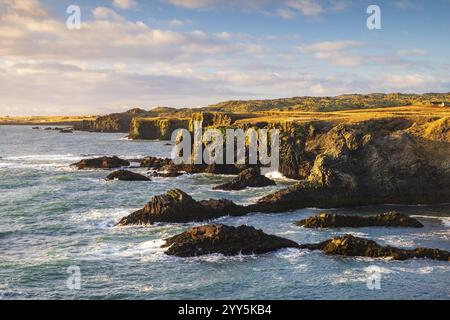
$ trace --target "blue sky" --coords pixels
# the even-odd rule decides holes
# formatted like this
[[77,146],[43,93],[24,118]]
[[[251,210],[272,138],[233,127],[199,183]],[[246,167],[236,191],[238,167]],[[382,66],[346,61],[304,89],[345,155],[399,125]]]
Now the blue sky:
[[[350,93],[390,92],[450,92],[450,42],[447,37],[450,32],[450,0],[423,1],[419,0],[369,1],[347,0],[158,0],[154,1],[132,0],[63,1],[37,0],[0,0],[0,115],[55,114],[98,114],[123,110],[133,107],[150,108],[156,106],[189,107],[203,106],[229,99],[259,99],[307,95],[320,96]],[[367,7],[376,3],[381,9],[382,30],[370,30],[366,27]],[[65,24],[67,18],[66,7],[76,4],[81,8],[81,30],[68,30]]]

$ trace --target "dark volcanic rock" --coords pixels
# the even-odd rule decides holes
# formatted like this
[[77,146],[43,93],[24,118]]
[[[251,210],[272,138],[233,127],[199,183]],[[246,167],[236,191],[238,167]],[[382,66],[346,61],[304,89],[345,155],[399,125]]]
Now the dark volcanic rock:
[[255,210],[280,211],[310,207],[326,208],[373,205],[388,203],[405,204],[429,204],[450,202],[450,173],[448,162],[450,155],[450,142],[449,117],[438,119],[383,118],[343,123],[335,123],[324,121],[293,125],[291,132],[283,133],[280,145],[280,172],[288,177],[302,180],[298,185],[275,193],[262,199]]
[[261,174],[260,168],[251,168],[243,171],[236,178],[229,182],[215,187],[212,189],[217,190],[242,190],[248,187],[263,187],[275,185],[277,184],[274,181],[262,175]]
[[184,172],[178,171],[178,169],[172,165],[167,165],[169,166],[164,166],[159,169],[159,170],[150,172],[150,175],[156,177],[171,178],[180,176],[184,174]]
[[299,226],[303,226],[306,228],[338,228],[349,227],[353,228],[364,227],[399,227],[422,228],[423,226],[419,221],[406,215],[395,212],[389,212],[378,215],[365,217],[363,216],[349,216],[323,213],[318,216],[311,217],[294,223]]
[[126,170],[119,170],[114,172],[113,172],[106,177],[106,180],[112,180],[131,181],[151,181],[149,178],[140,174],[136,173]]
[[169,190],[165,195],[154,196],[143,209],[137,211],[120,220],[118,224],[122,226],[129,225],[146,225],[158,222],[181,223],[197,221],[204,221],[228,215],[236,216],[248,213],[245,208],[235,204],[231,201],[222,199],[220,200],[209,200],[197,201],[184,192],[178,189]]
[[302,249],[315,250],[320,250],[329,255],[334,255],[355,257],[357,256],[375,258],[391,258],[395,260],[404,260],[416,258],[425,258],[446,261],[450,261],[450,252],[437,249],[419,248],[410,250],[406,249],[401,249],[388,246],[381,246],[374,241],[356,237],[349,235],[344,235],[316,244],[306,244],[298,246]]
[[195,227],[183,233],[170,238],[166,240],[166,244],[162,247],[169,247],[165,254],[182,257],[188,257],[219,253],[228,256],[240,254],[260,254],[275,251],[284,248],[297,248],[298,244],[293,241],[276,236],[267,234],[250,226],[242,226],[236,227],[221,225],[204,225],[206,226]]
[[174,165],[173,164],[172,160],[167,158],[147,157],[146,157],[140,161],[140,166],[142,167],[154,169],[158,170],[159,169],[164,166]]
[[105,157],[86,159],[81,160],[77,163],[72,164],[72,166],[74,166],[81,170],[84,169],[105,169],[118,168],[131,165],[130,164],[130,162],[126,160],[121,159],[115,156],[111,157],[106,157],[105,155]]

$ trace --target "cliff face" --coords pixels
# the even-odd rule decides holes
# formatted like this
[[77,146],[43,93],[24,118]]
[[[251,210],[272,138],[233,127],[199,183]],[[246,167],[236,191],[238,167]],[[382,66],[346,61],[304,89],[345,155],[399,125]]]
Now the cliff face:
[[337,124],[323,123],[310,125],[304,136],[305,143],[298,144],[288,140],[280,155],[282,173],[293,178],[302,179],[301,183],[296,186],[268,196],[260,200],[258,210],[276,211],[285,208],[301,208],[310,206],[331,207],[385,203],[406,203],[410,204],[431,203],[442,203],[450,201],[450,145],[449,118],[419,119],[401,119],[383,119]]
[[147,139],[151,140],[155,139],[166,140],[170,140],[173,131],[177,129],[187,129],[192,132],[194,129],[194,122],[198,121],[202,123],[202,128],[231,126],[238,120],[244,119],[253,116],[248,114],[236,114],[216,113],[212,113],[198,112],[200,113],[195,113],[189,118],[159,117],[146,118],[144,117],[136,117],[132,118],[130,128],[130,133],[129,137],[132,139]]
[[75,129],[78,130],[100,132],[119,132],[128,133],[130,130],[130,124],[132,119],[137,116],[144,116],[148,114],[148,112],[142,109],[135,108],[123,113],[116,113],[104,116],[98,116],[95,120],[91,121],[85,121],[75,126]]
[[156,139],[163,140],[170,140],[171,138],[172,132],[178,129],[189,129],[189,119],[178,119],[156,118],[136,118],[138,117],[132,119],[130,127],[130,131],[129,138],[134,139],[147,139],[152,140]]
[[189,130],[192,131],[194,130],[194,122],[201,122],[202,128],[215,127],[221,127],[230,126],[234,125],[236,121],[249,118],[254,118],[256,114],[236,114],[232,113],[210,112],[199,112],[192,114],[191,119],[189,126]]

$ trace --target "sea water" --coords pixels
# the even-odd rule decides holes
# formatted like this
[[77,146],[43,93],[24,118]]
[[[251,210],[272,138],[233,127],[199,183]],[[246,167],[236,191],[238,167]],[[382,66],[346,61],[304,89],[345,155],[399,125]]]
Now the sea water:
[[[172,188],[180,188],[197,199],[226,198],[241,204],[253,203],[259,198],[294,183],[276,174],[277,186],[233,192],[213,191],[212,187],[230,178],[222,175],[186,175],[175,178],[153,178],[151,182],[104,181],[108,171],[102,170],[77,171],[69,165],[83,158],[110,155],[131,158],[147,156],[169,157],[172,147],[161,141],[131,141],[124,138],[125,134],[76,132],[72,134],[63,134],[56,131],[33,130],[28,126],[0,126],[0,299],[450,299],[450,263],[428,260],[393,261],[386,259],[331,257],[319,252],[289,249],[262,255],[227,257],[216,255],[185,259],[167,256],[160,247],[165,239],[198,224],[162,224],[146,227],[114,227],[120,218],[144,206],[152,196],[163,193]],[[212,222],[236,226],[246,224],[301,243],[315,243],[345,233],[372,239],[382,244],[405,248],[428,247],[450,250],[450,205],[422,206],[405,206],[386,205],[325,211],[335,213],[369,215],[394,210],[417,217],[426,226],[422,229],[394,228],[374,228],[319,230],[310,230],[295,226],[293,222],[324,211],[313,208],[278,214],[254,214],[243,217],[222,217]],[[367,283],[371,266],[379,267],[381,290],[369,290]],[[71,274],[66,272],[71,265],[80,269],[80,289],[75,289],[68,284]],[[137,164],[131,164],[136,172],[145,173]]]

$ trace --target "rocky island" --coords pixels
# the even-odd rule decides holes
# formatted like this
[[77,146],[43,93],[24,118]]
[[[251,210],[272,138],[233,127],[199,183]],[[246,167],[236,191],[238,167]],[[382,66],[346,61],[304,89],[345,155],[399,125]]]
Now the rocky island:
[[343,228],[347,227],[351,228],[372,227],[399,227],[422,228],[423,224],[416,219],[396,212],[389,212],[374,216],[349,216],[323,213],[318,216],[310,217],[299,221],[294,224],[307,228]]

